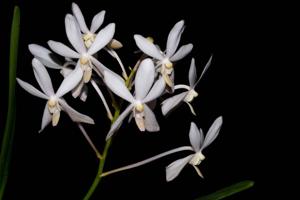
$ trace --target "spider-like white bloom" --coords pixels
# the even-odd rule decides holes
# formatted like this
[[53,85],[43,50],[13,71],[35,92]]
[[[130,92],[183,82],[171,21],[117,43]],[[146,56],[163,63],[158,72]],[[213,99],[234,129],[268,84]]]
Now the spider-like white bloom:
[[[84,42],[86,47],[89,48],[95,40],[96,35],[96,31],[100,28],[103,23],[105,14],[106,12],[105,10],[101,11],[94,16],[91,23],[90,29],[88,29],[83,15],[79,7],[76,3],[72,3],[72,11],[79,25],[81,32],[82,30]],[[118,41],[114,39],[112,39],[109,44],[109,48],[110,47],[114,49],[117,49],[122,47],[122,44]]]
[[101,11],[94,16],[92,21],[90,29],[87,26],[85,20],[81,11],[79,7],[76,3],[72,3],[72,11],[79,25],[80,29],[83,33],[83,37],[85,46],[88,48],[90,47],[95,40],[96,34],[96,32],[100,27],[103,23],[105,14],[105,10]]
[[[103,74],[103,70],[109,70],[98,62],[93,56],[96,53],[107,45],[111,40],[114,34],[115,30],[115,25],[116,24],[112,23],[108,25],[99,32],[95,38],[95,40],[88,50],[87,50],[85,46],[77,23],[75,19],[71,14],[67,14],[65,18],[66,33],[69,40],[72,45],[76,51],[73,50],[67,46],[59,42],[53,41],[52,40],[48,41],[48,44],[53,51],[65,57],[74,59],[78,59],[78,64],[79,62],[83,72],[83,82],[86,83],[90,81],[92,73],[92,69],[95,69],[99,75]],[[98,68],[94,68],[95,65]]]
[[[69,59],[66,60],[64,64],[61,64],[55,55],[51,51],[44,47],[40,45],[36,44],[31,44],[29,45],[28,46],[29,50],[33,55],[36,58],[44,65],[47,67],[54,69],[60,69],[60,73],[65,77],[69,75],[73,70],[77,63]],[[80,99],[85,102],[87,98],[88,87],[84,84],[83,79],[82,79],[80,83],[72,90],[72,96],[75,98],[80,95]]]
[[192,147],[195,153],[188,156],[184,158],[176,160],[166,167],[166,179],[167,181],[171,181],[177,177],[184,167],[188,164],[192,165],[196,171],[199,176],[203,178],[203,176],[201,172],[197,167],[205,158],[205,157],[202,153],[202,151],[214,141],[218,135],[220,131],[223,120],[222,117],[218,117],[211,126],[208,131],[205,137],[201,128],[199,130],[195,123],[192,122],[190,128],[189,136],[191,144]]
[[210,58],[202,72],[202,73],[197,81],[196,82],[197,76],[195,62],[194,58],[192,59],[189,71],[189,86],[187,85],[175,85],[175,90],[178,89],[184,89],[188,90],[178,94],[173,96],[167,99],[162,102],[162,107],[161,107],[163,115],[167,115],[167,114],[181,103],[184,102],[188,105],[191,111],[195,116],[196,114],[191,103],[192,102],[194,98],[198,96],[198,94],[195,90],[195,88],[209,67],[211,63],[212,57],[210,57]]
[[68,105],[62,97],[64,95],[74,88],[78,84],[81,79],[83,73],[79,65],[65,78],[55,94],[50,77],[46,69],[40,61],[35,58],[32,61],[33,68],[35,77],[39,85],[43,92],[41,92],[33,86],[28,83],[21,80],[17,77],[17,81],[22,88],[31,94],[40,98],[47,100],[47,102],[44,110],[40,132],[52,121],[52,125],[55,126],[59,123],[60,115],[61,110],[65,111],[70,117],[73,121],[78,122],[82,122],[92,124],[94,124],[94,120],[89,117],[78,112]]
[[156,120],[156,118],[152,110],[148,107],[147,103],[157,98],[161,95],[164,90],[165,86],[165,82],[162,78],[158,79],[154,84],[155,76],[155,69],[152,60],[148,58],[142,61],[137,71],[135,79],[135,97],[131,94],[125,84],[124,80],[119,76],[115,74],[108,71],[104,71],[104,81],[109,88],[113,92],[117,95],[131,103],[123,112],[113,124],[106,138],[110,138],[121,125],[125,117],[131,112],[133,112],[133,116],[140,131],[145,131],[154,132],[159,131],[159,126]]
[[160,66],[159,70],[167,85],[171,88],[173,88],[174,82],[173,66],[173,62],[180,60],[190,53],[193,47],[193,44],[187,44],[182,46],[177,50],[181,37],[182,33],[184,29],[184,21],[182,20],[177,23],[174,26],[171,30],[168,36],[165,53],[161,51],[158,46],[154,45],[150,40],[140,35],[134,35],[135,42],[141,51],[157,60],[157,66]]

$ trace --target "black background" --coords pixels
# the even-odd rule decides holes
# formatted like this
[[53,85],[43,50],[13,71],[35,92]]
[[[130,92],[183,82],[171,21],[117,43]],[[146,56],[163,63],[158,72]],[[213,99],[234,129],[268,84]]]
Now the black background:
[[[165,167],[174,160],[186,156],[186,152],[175,154],[139,168],[117,174],[104,178],[92,199],[185,199],[192,199],[236,182],[243,180],[253,180],[257,182],[254,188],[228,199],[252,199],[263,196],[267,190],[262,187],[265,178],[272,177],[272,168],[264,163],[278,162],[273,157],[273,151],[264,140],[270,136],[270,117],[275,112],[267,97],[273,93],[273,72],[265,56],[272,43],[266,30],[273,25],[273,18],[266,14],[269,8],[257,3],[228,3],[224,4],[188,1],[175,2],[151,1],[128,1],[122,3],[114,1],[77,1],[86,19],[88,25],[94,15],[103,9],[107,11],[104,23],[116,22],[116,36],[125,46],[118,51],[126,66],[133,66],[139,56],[133,53],[137,49],[133,39],[133,34],[137,33],[154,37],[156,43],[164,47],[169,31],[178,20],[185,19],[186,25],[181,44],[191,42],[195,45],[191,55],[176,64],[176,81],[187,83],[189,66],[191,57],[195,57],[198,73],[202,70],[210,55],[214,55],[212,64],[197,89],[199,95],[193,103],[197,116],[192,116],[187,106],[183,105],[166,118],[162,117],[160,109],[156,108],[157,117],[161,126],[161,133],[139,133],[134,123],[127,124],[120,130],[113,143],[105,169],[111,169],[138,161],[176,147],[189,144],[188,133],[191,120],[206,131],[217,116],[223,115],[224,124],[218,138],[204,153],[207,158],[200,166],[206,179],[200,179],[189,165],[173,182],[165,183]],[[17,86],[17,124],[10,177],[7,189],[6,199],[82,199],[97,171],[97,159],[79,131],[64,113],[61,117],[58,127],[47,127],[42,134],[38,134],[45,101],[30,95]],[[14,3],[21,6],[21,33],[17,76],[37,86],[30,65],[32,57],[27,48],[28,44],[35,43],[45,46],[47,41],[51,39],[68,44],[64,27],[64,15],[71,12],[71,1],[14,1],[7,5],[1,0],[1,81],[1,91],[7,91],[6,82],[8,59],[10,21]],[[91,116],[96,122],[96,126],[85,126],[99,149],[103,149],[105,136],[109,128],[109,121],[105,118],[104,109],[91,87],[87,102],[83,103],[68,96],[66,100],[78,110]],[[100,52],[101,61],[119,73],[116,63],[105,52]],[[53,77],[54,87],[57,88],[62,80],[57,71],[48,69]],[[6,102],[1,104],[1,131],[3,127],[6,109]],[[2,92],[1,102],[5,99]]]

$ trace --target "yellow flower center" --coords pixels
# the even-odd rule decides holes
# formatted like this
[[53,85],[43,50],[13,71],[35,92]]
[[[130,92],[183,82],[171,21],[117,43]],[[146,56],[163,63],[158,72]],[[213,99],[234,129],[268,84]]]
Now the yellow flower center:
[[190,90],[184,100],[187,102],[192,102],[193,99],[198,96],[198,93],[193,89],[191,90]]
[[95,34],[89,32],[89,33],[84,34],[83,37],[84,42],[86,47],[88,48],[92,45],[95,40],[95,36],[96,38]]
[[195,166],[200,164],[205,158],[205,157],[202,153],[201,151],[200,151],[196,153],[192,158],[189,163],[190,163],[190,164]]
[[89,60],[88,56],[81,56],[80,60],[80,64],[83,65],[84,65],[88,64]]

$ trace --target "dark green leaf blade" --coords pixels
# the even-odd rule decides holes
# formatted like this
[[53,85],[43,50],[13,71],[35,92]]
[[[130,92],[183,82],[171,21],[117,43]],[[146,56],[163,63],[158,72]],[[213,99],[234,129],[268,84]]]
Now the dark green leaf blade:
[[20,10],[18,6],[15,6],[14,11],[12,23],[10,43],[9,67],[9,75],[8,106],[6,122],[2,141],[0,159],[0,200],[4,199],[3,198],[4,192],[7,181],[11,155],[14,135],[15,123],[16,111],[16,107],[15,103],[16,101],[15,96],[16,74],[17,65],[18,49],[19,38],[20,20]]
[[215,192],[211,194],[197,198],[196,200],[219,200],[232,195],[240,192],[247,189],[252,187],[255,184],[253,183],[255,182],[246,180],[246,181],[239,182],[230,186],[226,187]]

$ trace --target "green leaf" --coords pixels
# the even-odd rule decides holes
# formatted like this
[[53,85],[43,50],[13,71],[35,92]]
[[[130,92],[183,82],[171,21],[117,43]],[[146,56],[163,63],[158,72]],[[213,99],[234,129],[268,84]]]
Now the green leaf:
[[16,76],[17,61],[19,37],[20,21],[20,10],[18,6],[15,6],[14,11],[11,30],[10,46],[9,65],[9,83],[8,88],[9,86],[8,95],[8,106],[6,122],[2,141],[0,159],[0,200],[2,200],[4,195],[5,187],[7,182],[10,163],[15,126],[16,108],[15,102],[16,102],[15,96]]
[[230,196],[252,187],[254,184],[254,182],[252,181],[248,181],[249,180],[240,182],[237,183],[219,190],[211,194],[197,198],[196,200],[219,200]]

